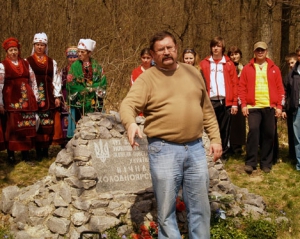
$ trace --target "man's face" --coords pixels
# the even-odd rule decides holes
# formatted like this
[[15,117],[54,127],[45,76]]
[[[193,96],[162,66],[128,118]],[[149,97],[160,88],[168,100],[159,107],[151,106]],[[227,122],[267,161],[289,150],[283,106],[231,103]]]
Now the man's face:
[[92,53],[86,50],[83,50],[79,49],[77,53],[78,53],[78,59],[84,62],[87,61],[89,61],[90,55]]
[[176,69],[177,63],[177,47],[174,43],[171,37],[165,37],[164,39],[160,41],[156,41],[154,45],[154,51],[151,50],[151,53],[156,64],[159,68],[168,69]]
[[261,61],[266,59],[267,51],[266,49],[258,48],[254,51],[255,58],[260,61]]
[[223,46],[222,48],[222,43],[218,43],[218,44],[212,47],[211,50],[213,58],[217,58],[215,59],[221,58],[223,54],[222,55],[222,50]]

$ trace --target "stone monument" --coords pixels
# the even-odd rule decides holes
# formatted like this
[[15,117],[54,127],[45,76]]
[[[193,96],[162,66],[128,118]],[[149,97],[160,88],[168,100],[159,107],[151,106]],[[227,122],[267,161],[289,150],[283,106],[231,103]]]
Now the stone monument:
[[[102,233],[109,228],[116,227],[119,235],[128,235],[132,232],[134,227],[149,221],[156,221],[156,206],[151,184],[151,179],[149,171],[147,152],[147,143],[145,135],[139,142],[141,146],[133,151],[129,145],[123,125],[122,126],[118,112],[110,112],[110,114],[95,113],[86,115],[78,122],[75,134],[64,149],[59,152],[54,163],[50,166],[48,175],[34,184],[24,188],[12,186],[3,189],[0,204],[1,211],[9,216],[10,228],[16,239],[36,238],[41,239],[61,239],[65,238],[78,239],[82,231],[96,231]],[[226,208],[226,214],[233,216],[240,214],[265,215],[265,206],[262,197],[248,193],[247,189],[241,189],[233,185],[230,181],[221,160],[213,162],[211,156],[207,156],[210,179],[210,187],[209,191],[212,211],[221,208]],[[136,121],[143,132],[144,117],[137,117]],[[204,133],[203,140],[206,149],[209,149],[209,141]],[[181,214],[178,219],[181,223],[186,224],[185,214]]]

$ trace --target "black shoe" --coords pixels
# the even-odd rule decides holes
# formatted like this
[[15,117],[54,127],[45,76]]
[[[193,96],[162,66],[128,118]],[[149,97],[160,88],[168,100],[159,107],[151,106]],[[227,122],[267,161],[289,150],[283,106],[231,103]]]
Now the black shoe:
[[15,158],[14,151],[8,150],[7,151],[8,156],[7,159],[7,163],[10,165],[14,165],[16,161]]
[[16,163],[15,157],[13,156],[8,156],[7,159],[7,164],[11,165],[15,165]]
[[264,173],[270,173],[271,169],[267,167],[263,167],[262,170]]
[[36,160],[38,161],[42,161],[43,155],[42,154],[42,150],[40,149],[36,149]]
[[21,151],[22,157],[22,161],[28,161],[29,159],[29,151]]
[[44,158],[48,158],[49,157],[48,153],[48,149],[50,148],[43,148],[42,151],[42,155]]
[[246,173],[251,174],[252,174],[252,173],[254,169],[253,167],[249,165],[245,165],[244,169]]

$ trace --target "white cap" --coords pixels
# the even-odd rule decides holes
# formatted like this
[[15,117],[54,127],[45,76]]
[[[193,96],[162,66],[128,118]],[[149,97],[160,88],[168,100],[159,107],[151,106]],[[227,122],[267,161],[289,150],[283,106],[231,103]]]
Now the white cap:
[[[41,33],[36,33],[34,36],[33,40],[33,44],[38,43],[42,43],[46,44],[45,53],[47,56],[48,54],[48,39],[47,35],[43,32]],[[33,47],[31,55],[35,54],[34,53],[34,47]]]
[[80,39],[78,44],[77,48],[81,50],[87,50],[92,52],[92,50],[93,52],[96,46],[96,41],[95,41],[91,39]]
[[47,35],[43,32],[41,33],[37,33],[34,35],[33,44],[36,43],[41,43],[48,44],[48,39]]

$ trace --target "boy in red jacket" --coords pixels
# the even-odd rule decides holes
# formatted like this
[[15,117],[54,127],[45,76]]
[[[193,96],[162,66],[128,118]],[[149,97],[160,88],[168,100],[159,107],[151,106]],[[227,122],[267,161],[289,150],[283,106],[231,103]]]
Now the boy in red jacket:
[[245,171],[250,174],[256,169],[257,163],[258,146],[260,145],[260,167],[265,173],[269,173],[272,167],[275,127],[275,117],[280,117],[282,113],[282,106],[284,103],[284,89],[280,69],[275,65],[273,61],[267,58],[267,44],[264,42],[257,42],[254,46],[254,58],[243,68],[240,79],[238,92],[241,104],[243,115],[248,118],[249,131],[247,136],[246,153]]
[[200,62],[200,68],[206,82],[206,88],[215,112],[217,119],[219,127],[223,150],[221,158],[224,162],[227,158],[227,153],[229,149],[229,142],[231,114],[236,114],[238,110],[237,103],[237,86],[238,80],[236,70],[234,63],[230,59],[230,58],[224,55],[225,49],[225,42],[223,38],[219,37],[215,37],[210,43],[211,55],[207,57]]

